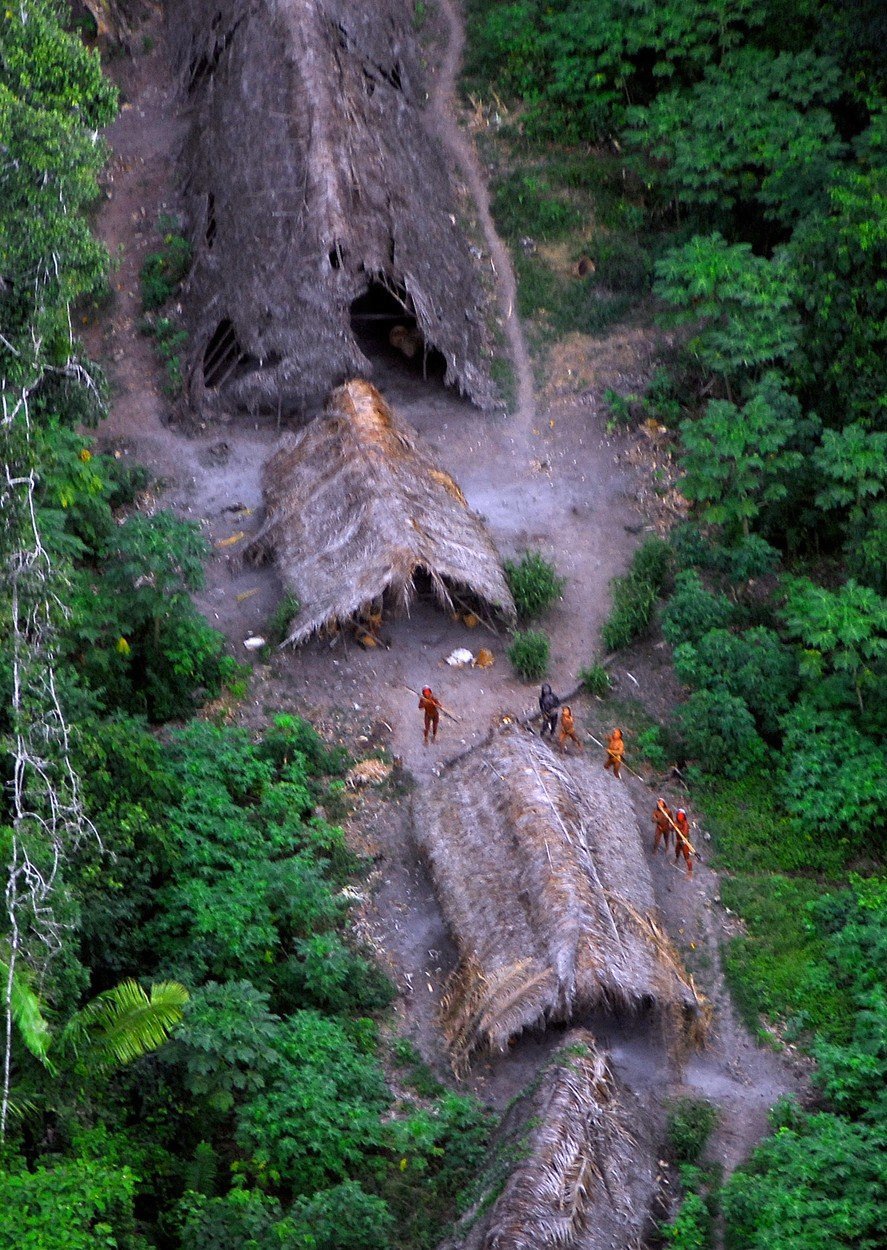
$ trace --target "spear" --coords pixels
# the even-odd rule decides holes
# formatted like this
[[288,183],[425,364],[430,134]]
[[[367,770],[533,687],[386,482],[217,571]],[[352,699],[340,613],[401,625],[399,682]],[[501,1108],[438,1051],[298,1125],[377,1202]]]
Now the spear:
[[[441,711],[452,720],[457,723],[462,723],[460,718],[451,712],[441,704],[438,699],[438,704]],[[406,689],[413,694],[421,698],[421,693],[405,684],[406,683],[400,683],[402,688]]]

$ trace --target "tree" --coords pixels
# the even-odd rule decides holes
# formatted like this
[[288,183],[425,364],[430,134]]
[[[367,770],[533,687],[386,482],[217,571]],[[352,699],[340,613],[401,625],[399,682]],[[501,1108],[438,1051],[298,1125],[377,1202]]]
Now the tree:
[[831,672],[850,681],[861,711],[864,711],[863,690],[884,675],[884,666],[887,659],[887,601],[870,588],[849,579],[839,590],[832,591],[805,578],[785,578],[783,584],[787,596],[781,614],[790,633],[803,643],[802,671],[815,678]]
[[767,505],[783,500],[804,464],[804,456],[796,449],[801,422],[800,404],[785,389],[781,377],[771,373],[764,376],[741,409],[726,400],[711,400],[701,418],[684,420],[680,427],[685,475],[680,486],[689,500],[700,504],[703,521],[724,527],[729,536],[740,529],[747,539],[751,524]]
[[819,488],[814,500],[820,509],[837,511],[845,516],[847,560],[851,567],[857,569],[883,593],[887,588],[887,433],[867,430],[860,422],[853,422],[841,430],[823,430],[821,443],[814,453],[814,465],[817,472]]
[[754,380],[766,366],[788,358],[798,345],[799,322],[794,308],[795,280],[788,258],[781,250],[770,259],[754,255],[748,243],[730,244],[717,232],[706,236],[696,235],[688,243],[672,249],[656,263],[655,293],[675,310],[669,319],[674,323],[695,325],[696,331],[685,347],[706,373],[721,378],[727,398],[732,401],[734,388],[747,376]]

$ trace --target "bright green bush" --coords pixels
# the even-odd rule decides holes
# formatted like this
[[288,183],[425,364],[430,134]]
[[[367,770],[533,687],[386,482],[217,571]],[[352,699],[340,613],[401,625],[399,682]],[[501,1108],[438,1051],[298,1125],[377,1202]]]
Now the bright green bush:
[[688,1193],[683,1200],[676,1216],[666,1224],[659,1227],[665,1245],[674,1247],[674,1250],[709,1250],[711,1243],[711,1217],[704,1200],[698,1193]]
[[725,628],[730,622],[734,610],[725,596],[708,592],[695,569],[686,569],[676,575],[675,588],[665,607],[662,620],[662,631],[665,638],[673,647],[684,642],[696,643],[712,629]]
[[767,748],[755,729],[754,719],[743,701],[721,689],[711,690],[695,691],[686,702],[678,708],[675,717],[688,757],[697,762],[703,771],[716,777],[740,778],[762,764],[767,754]]
[[546,675],[549,663],[550,645],[547,635],[540,631],[528,630],[514,633],[513,642],[506,653],[517,674],[527,681],[537,680]]
[[557,575],[555,566],[544,558],[539,551],[527,551],[519,561],[505,560],[504,565],[505,575],[520,619],[526,623],[543,615],[563,593],[567,581]]
[[649,624],[657,600],[669,568],[670,556],[667,544],[656,538],[649,538],[635,552],[629,572],[624,577],[615,577],[611,583],[614,604],[602,630],[602,642],[608,651],[620,650],[643,635]]
[[667,1134],[670,1147],[676,1159],[682,1163],[696,1163],[702,1155],[710,1135],[718,1122],[719,1114],[715,1105],[704,1099],[683,1098],[674,1100],[670,1105],[668,1111]]
[[162,233],[161,250],[150,253],[143,262],[140,275],[142,303],[146,311],[157,310],[170,300],[190,269],[192,255],[190,243],[177,229],[174,220],[162,216],[158,224]]
[[108,1167],[99,1162],[47,1158],[32,1170],[25,1167],[0,1166],[0,1245],[17,1250],[94,1250],[98,1244],[110,1250],[146,1250],[147,1242],[139,1235],[133,1208],[136,1179],[128,1168]]
[[597,662],[579,671],[578,678],[587,692],[592,695],[603,698],[610,691],[612,683],[606,668]]
[[780,799],[800,828],[815,829],[832,844],[845,862],[851,855],[879,849],[872,841],[883,828],[883,816],[887,803],[887,760],[882,745],[861,733],[847,712],[821,710],[802,700],[782,721],[784,735],[779,770],[778,791]]
[[755,627],[738,634],[722,629],[712,629],[696,643],[681,643],[674,650],[674,668],[682,681],[698,689],[720,689],[743,700],[765,732],[776,733],[780,716],[787,711],[799,684],[797,660],[793,649],[782,643],[775,632],[761,627]]

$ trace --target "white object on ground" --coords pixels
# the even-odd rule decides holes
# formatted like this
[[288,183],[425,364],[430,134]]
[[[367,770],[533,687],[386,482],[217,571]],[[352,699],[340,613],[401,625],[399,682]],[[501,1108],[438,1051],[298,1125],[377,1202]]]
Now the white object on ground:
[[474,658],[472,652],[465,648],[456,648],[446,659],[446,663],[451,666],[456,667],[460,667],[473,664]]
[[266,645],[266,640],[260,636],[252,636],[244,640],[243,644],[246,649],[250,651],[254,651],[259,649]]

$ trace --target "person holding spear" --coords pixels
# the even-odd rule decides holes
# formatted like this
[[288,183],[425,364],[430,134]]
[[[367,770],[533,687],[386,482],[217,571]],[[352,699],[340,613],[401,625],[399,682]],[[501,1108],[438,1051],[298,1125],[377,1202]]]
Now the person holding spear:
[[438,730],[440,715],[443,705],[434,695],[431,688],[427,686],[422,689],[418,705],[419,709],[424,712],[424,746],[428,746],[430,729],[432,736],[432,742],[435,742]]

